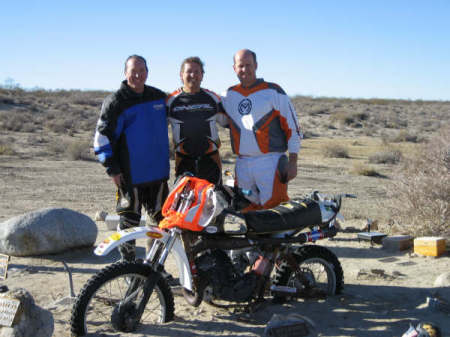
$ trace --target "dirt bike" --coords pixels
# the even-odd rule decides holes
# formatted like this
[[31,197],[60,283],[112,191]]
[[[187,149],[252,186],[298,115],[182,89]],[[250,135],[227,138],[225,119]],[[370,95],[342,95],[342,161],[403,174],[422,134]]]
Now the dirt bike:
[[245,192],[236,187],[224,185],[215,186],[204,180],[189,176],[185,176],[178,180],[163,206],[162,212],[165,217],[158,227],[136,227],[116,232],[96,247],[95,255],[105,256],[125,241],[152,237],[153,243],[143,260],[132,262],[118,262],[106,267],[88,281],[77,297],[71,316],[71,331],[73,335],[80,336],[90,333],[110,333],[135,331],[139,325],[151,325],[171,321],[174,317],[174,298],[171,288],[161,273],[169,253],[174,257],[179,273],[179,280],[186,302],[197,307],[203,301],[216,306],[224,302],[244,305],[247,310],[254,310],[269,294],[275,302],[298,297],[323,297],[339,293],[343,287],[343,271],[337,256],[327,248],[310,243],[335,236],[338,230],[338,219],[343,219],[339,212],[343,197],[355,197],[348,194],[328,196],[315,192],[302,200],[291,200],[272,209],[244,213],[239,211],[248,204]]

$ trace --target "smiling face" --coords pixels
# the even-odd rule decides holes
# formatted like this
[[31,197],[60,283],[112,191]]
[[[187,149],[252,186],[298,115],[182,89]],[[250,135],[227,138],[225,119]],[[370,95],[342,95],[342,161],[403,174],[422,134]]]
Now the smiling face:
[[256,79],[256,74],[257,64],[252,54],[247,50],[241,50],[235,54],[233,68],[241,83],[243,87],[248,87],[255,83]]
[[145,62],[138,58],[132,58],[127,61],[126,66],[125,75],[127,82],[128,86],[134,91],[141,94],[144,90],[144,86],[147,79],[148,73],[147,68]]
[[199,91],[200,87],[203,77],[203,72],[202,67],[198,64],[194,62],[185,63],[181,72],[180,73],[180,77],[183,83],[183,91],[190,93],[195,93]]

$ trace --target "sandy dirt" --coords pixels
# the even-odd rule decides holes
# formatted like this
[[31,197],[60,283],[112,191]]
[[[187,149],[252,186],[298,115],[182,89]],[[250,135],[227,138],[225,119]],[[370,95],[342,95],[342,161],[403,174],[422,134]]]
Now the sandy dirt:
[[[280,305],[269,303],[251,316],[236,313],[231,310],[219,309],[204,303],[198,308],[191,307],[184,301],[179,288],[173,288],[175,299],[175,321],[156,327],[143,326],[133,334],[114,334],[109,336],[261,336],[267,323],[274,314],[298,313],[310,318],[316,325],[320,336],[358,336],[362,337],[389,336],[401,336],[408,328],[410,322],[433,321],[441,327],[444,336],[450,336],[450,316],[441,312],[434,312],[425,306],[426,297],[430,296],[436,277],[450,269],[450,257],[448,253],[438,258],[416,256],[409,251],[393,253],[364,241],[359,242],[351,228],[363,228],[365,220],[356,218],[344,224],[344,231],[331,240],[323,240],[316,243],[331,248],[339,258],[344,271],[345,285],[343,293],[323,300],[301,300]],[[114,204],[114,188],[99,164],[92,161],[77,161],[55,160],[28,155],[20,158],[3,156],[0,162],[0,222],[23,213],[45,207],[65,207],[85,213],[93,218],[97,211],[104,210],[113,214]],[[68,336],[71,306],[57,302],[69,295],[69,279],[61,261],[66,262],[72,271],[76,294],[89,278],[102,268],[118,259],[117,252],[103,258],[94,256],[91,247],[50,256],[11,258],[7,280],[0,282],[10,287],[23,287],[32,294],[37,304],[51,311],[54,318],[54,336]],[[345,201],[343,208],[358,209],[383,195],[378,181],[373,178],[359,177],[351,181],[343,173],[333,174],[338,170],[311,162],[299,163],[299,176],[290,187],[290,196],[298,196],[314,189],[333,192],[337,190],[359,194],[359,199]],[[97,243],[112,233],[103,222],[97,222],[98,230]],[[177,277],[174,261],[170,259],[167,269]],[[140,242],[138,252],[144,254],[144,242]]]

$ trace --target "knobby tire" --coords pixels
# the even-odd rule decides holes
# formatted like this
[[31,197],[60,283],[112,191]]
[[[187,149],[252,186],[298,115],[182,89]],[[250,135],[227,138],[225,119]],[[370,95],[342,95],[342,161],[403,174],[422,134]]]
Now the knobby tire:
[[[306,245],[295,248],[292,254],[300,268],[309,261],[317,261],[324,260],[330,265],[335,277],[335,289],[334,294],[339,294],[342,292],[344,284],[344,276],[342,267],[336,255],[328,249],[324,247],[316,245]],[[277,269],[276,271],[274,284],[283,286],[287,286],[290,278],[293,272],[287,263],[282,263]]]
[[[106,296],[117,297],[121,293],[126,291],[126,289],[112,289],[115,283],[119,284],[125,284],[124,288],[134,276],[143,280],[155,274],[151,267],[140,262],[117,262],[103,269],[89,280],[85,285],[78,296],[72,310],[71,317],[71,332],[73,336],[83,336],[88,333],[91,334],[99,331],[91,331],[89,322],[86,322],[87,309],[92,309],[95,313],[95,308],[91,307],[93,302],[103,307],[97,312],[105,319],[104,326],[99,326],[100,332],[107,328],[111,333],[113,328],[108,320],[115,306],[122,298],[109,298]],[[164,278],[160,277],[153,291],[152,296],[146,306],[147,311],[149,306],[153,305],[152,300],[159,301],[159,307],[160,312],[158,320],[154,324],[169,322],[174,319],[174,298],[169,286]],[[142,317],[142,322],[147,317],[150,313],[145,311]],[[109,295],[108,291],[112,292]],[[139,297],[142,296],[142,291]]]

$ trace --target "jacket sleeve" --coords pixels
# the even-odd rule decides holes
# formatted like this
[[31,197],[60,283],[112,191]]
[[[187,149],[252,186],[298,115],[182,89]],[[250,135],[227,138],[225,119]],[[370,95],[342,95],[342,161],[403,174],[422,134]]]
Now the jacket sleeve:
[[229,128],[229,120],[223,105],[222,102],[223,101],[219,101],[217,105],[217,109],[216,120],[219,124],[220,125],[225,128]]
[[275,101],[278,106],[274,108],[280,111],[281,118],[284,120],[286,125],[284,129],[286,135],[288,146],[288,153],[298,153],[301,143],[301,136],[299,124],[296,111],[292,103],[287,94],[283,93],[277,92]]
[[107,175],[112,176],[116,175],[121,172],[117,150],[117,142],[121,132],[121,127],[117,125],[117,118],[118,114],[117,103],[113,95],[107,97],[103,103],[100,116],[97,123],[94,139],[94,150],[98,159],[106,169]]

